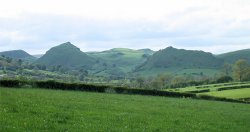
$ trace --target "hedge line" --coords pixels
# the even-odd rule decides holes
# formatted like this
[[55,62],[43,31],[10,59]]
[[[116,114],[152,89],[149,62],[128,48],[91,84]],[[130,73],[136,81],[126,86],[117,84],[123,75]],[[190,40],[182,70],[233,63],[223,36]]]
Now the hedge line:
[[36,81],[35,83],[34,81],[34,86],[39,88],[53,89],[68,90],[77,90],[84,91],[101,92],[105,92],[105,89],[109,87],[107,86],[102,86],[87,84],[70,83],[66,83],[53,81]]
[[208,95],[197,95],[197,98],[200,99],[212,100],[219,101],[232,102],[239,103],[243,103],[250,104],[250,102],[245,102],[247,101],[233,99],[220,97],[216,97]]
[[216,89],[219,91],[227,90],[236,89],[246,88],[250,88],[250,85],[241,85],[237,86],[230,86]]
[[0,86],[7,87],[20,87],[22,83],[20,82],[22,81],[16,80],[0,80]]
[[174,92],[160,91],[155,90],[139,89],[134,89],[122,87],[117,87],[105,86],[86,84],[68,83],[59,82],[51,81],[37,81],[39,82],[35,82],[36,87],[41,88],[52,89],[71,90],[87,91],[94,92],[98,92],[105,93],[106,91],[110,91],[110,89],[116,93],[131,94],[150,95],[157,96],[161,96],[180,97],[195,97],[195,94],[185,93]]
[[183,97],[199,99],[213,100],[222,101],[234,102],[243,103],[250,103],[238,100],[223,98],[210,96],[204,95],[197,95],[193,93],[182,93],[178,92],[160,91],[156,90],[140,89],[134,89],[123,87],[117,87],[105,86],[86,84],[75,83],[71,83],[57,82],[52,80],[46,81],[29,81],[11,80],[0,80],[0,86],[7,87],[21,87],[29,85],[30,86],[34,88],[54,89],[65,90],[76,90],[81,91],[98,92],[105,93],[109,91],[111,91],[120,94],[133,94],[158,96],[175,97]]
[[198,90],[190,91],[186,91],[189,93],[199,93],[210,92],[210,89],[206,89],[202,90]]

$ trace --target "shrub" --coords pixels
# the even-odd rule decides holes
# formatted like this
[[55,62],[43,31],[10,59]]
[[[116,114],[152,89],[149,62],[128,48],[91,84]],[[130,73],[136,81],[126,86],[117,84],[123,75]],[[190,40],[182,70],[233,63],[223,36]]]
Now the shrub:
[[200,93],[209,92],[211,90],[207,89],[203,89],[205,90],[200,90],[188,91],[190,93]]
[[20,87],[21,83],[19,80],[0,80],[0,86],[7,87]]
[[215,81],[218,83],[224,83],[233,81],[233,78],[229,76],[223,76],[219,78]]

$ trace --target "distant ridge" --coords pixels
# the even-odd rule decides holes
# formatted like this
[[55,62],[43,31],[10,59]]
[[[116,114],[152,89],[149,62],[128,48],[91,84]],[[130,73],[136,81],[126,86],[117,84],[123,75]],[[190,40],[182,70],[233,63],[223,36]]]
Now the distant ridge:
[[136,70],[150,69],[159,68],[169,68],[173,67],[184,68],[219,68],[222,66],[223,62],[222,60],[217,58],[212,54],[207,52],[194,50],[190,50],[178,49],[172,47],[168,47],[164,49],[156,52],[142,65],[139,67],[137,68],[140,68]]
[[217,57],[222,59],[226,62],[224,63],[231,63],[231,64],[240,59],[244,59],[250,63],[250,49],[242,49],[244,50],[240,50],[226,53],[218,55],[217,56]]
[[35,59],[35,57],[34,57],[23,50],[10,50],[12,51],[8,51],[0,52],[0,55],[4,55],[3,56],[15,59]]
[[147,54],[151,55],[155,53],[156,52],[150,49],[146,48],[147,49],[140,49],[136,51],[141,51],[145,53],[143,54]]

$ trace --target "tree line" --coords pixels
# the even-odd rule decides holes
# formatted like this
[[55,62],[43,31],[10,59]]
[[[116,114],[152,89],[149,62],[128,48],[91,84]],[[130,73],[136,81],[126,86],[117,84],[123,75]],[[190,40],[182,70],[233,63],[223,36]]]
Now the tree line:
[[155,89],[174,88],[178,88],[190,86],[194,86],[206,84],[220,83],[224,83],[234,81],[241,81],[239,82],[246,81],[250,81],[250,65],[246,60],[242,59],[241,59],[232,64],[230,64],[226,63],[222,68],[222,70],[218,77],[211,77],[205,76],[202,74],[200,74],[200,77],[186,76],[178,76],[166,73],[164,74],[158,74],[157,76],[153,77],[146,77],[140,76],[135,79],[134,84],[135,82],[134,87],[137,87],[149,89]]

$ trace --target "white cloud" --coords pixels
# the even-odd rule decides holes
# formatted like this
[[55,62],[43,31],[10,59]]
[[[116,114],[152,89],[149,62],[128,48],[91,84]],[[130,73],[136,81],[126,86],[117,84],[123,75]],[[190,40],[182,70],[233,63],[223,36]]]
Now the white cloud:
[[0,0],[0,42],[1,50],[7,50],[20,48],[30,51],[31,53],[44,52],[52,46],[68,41],[72,41],[73,43],[85,50],[101,50],[116,47],[141,48],[150,48],[157,50],[171,45],[191,49],[196,48],[217,53],[244,48],[249,48],[250,40],[250,15],[247,13],[250,12],[250,0],[154,0],[62,0]]

